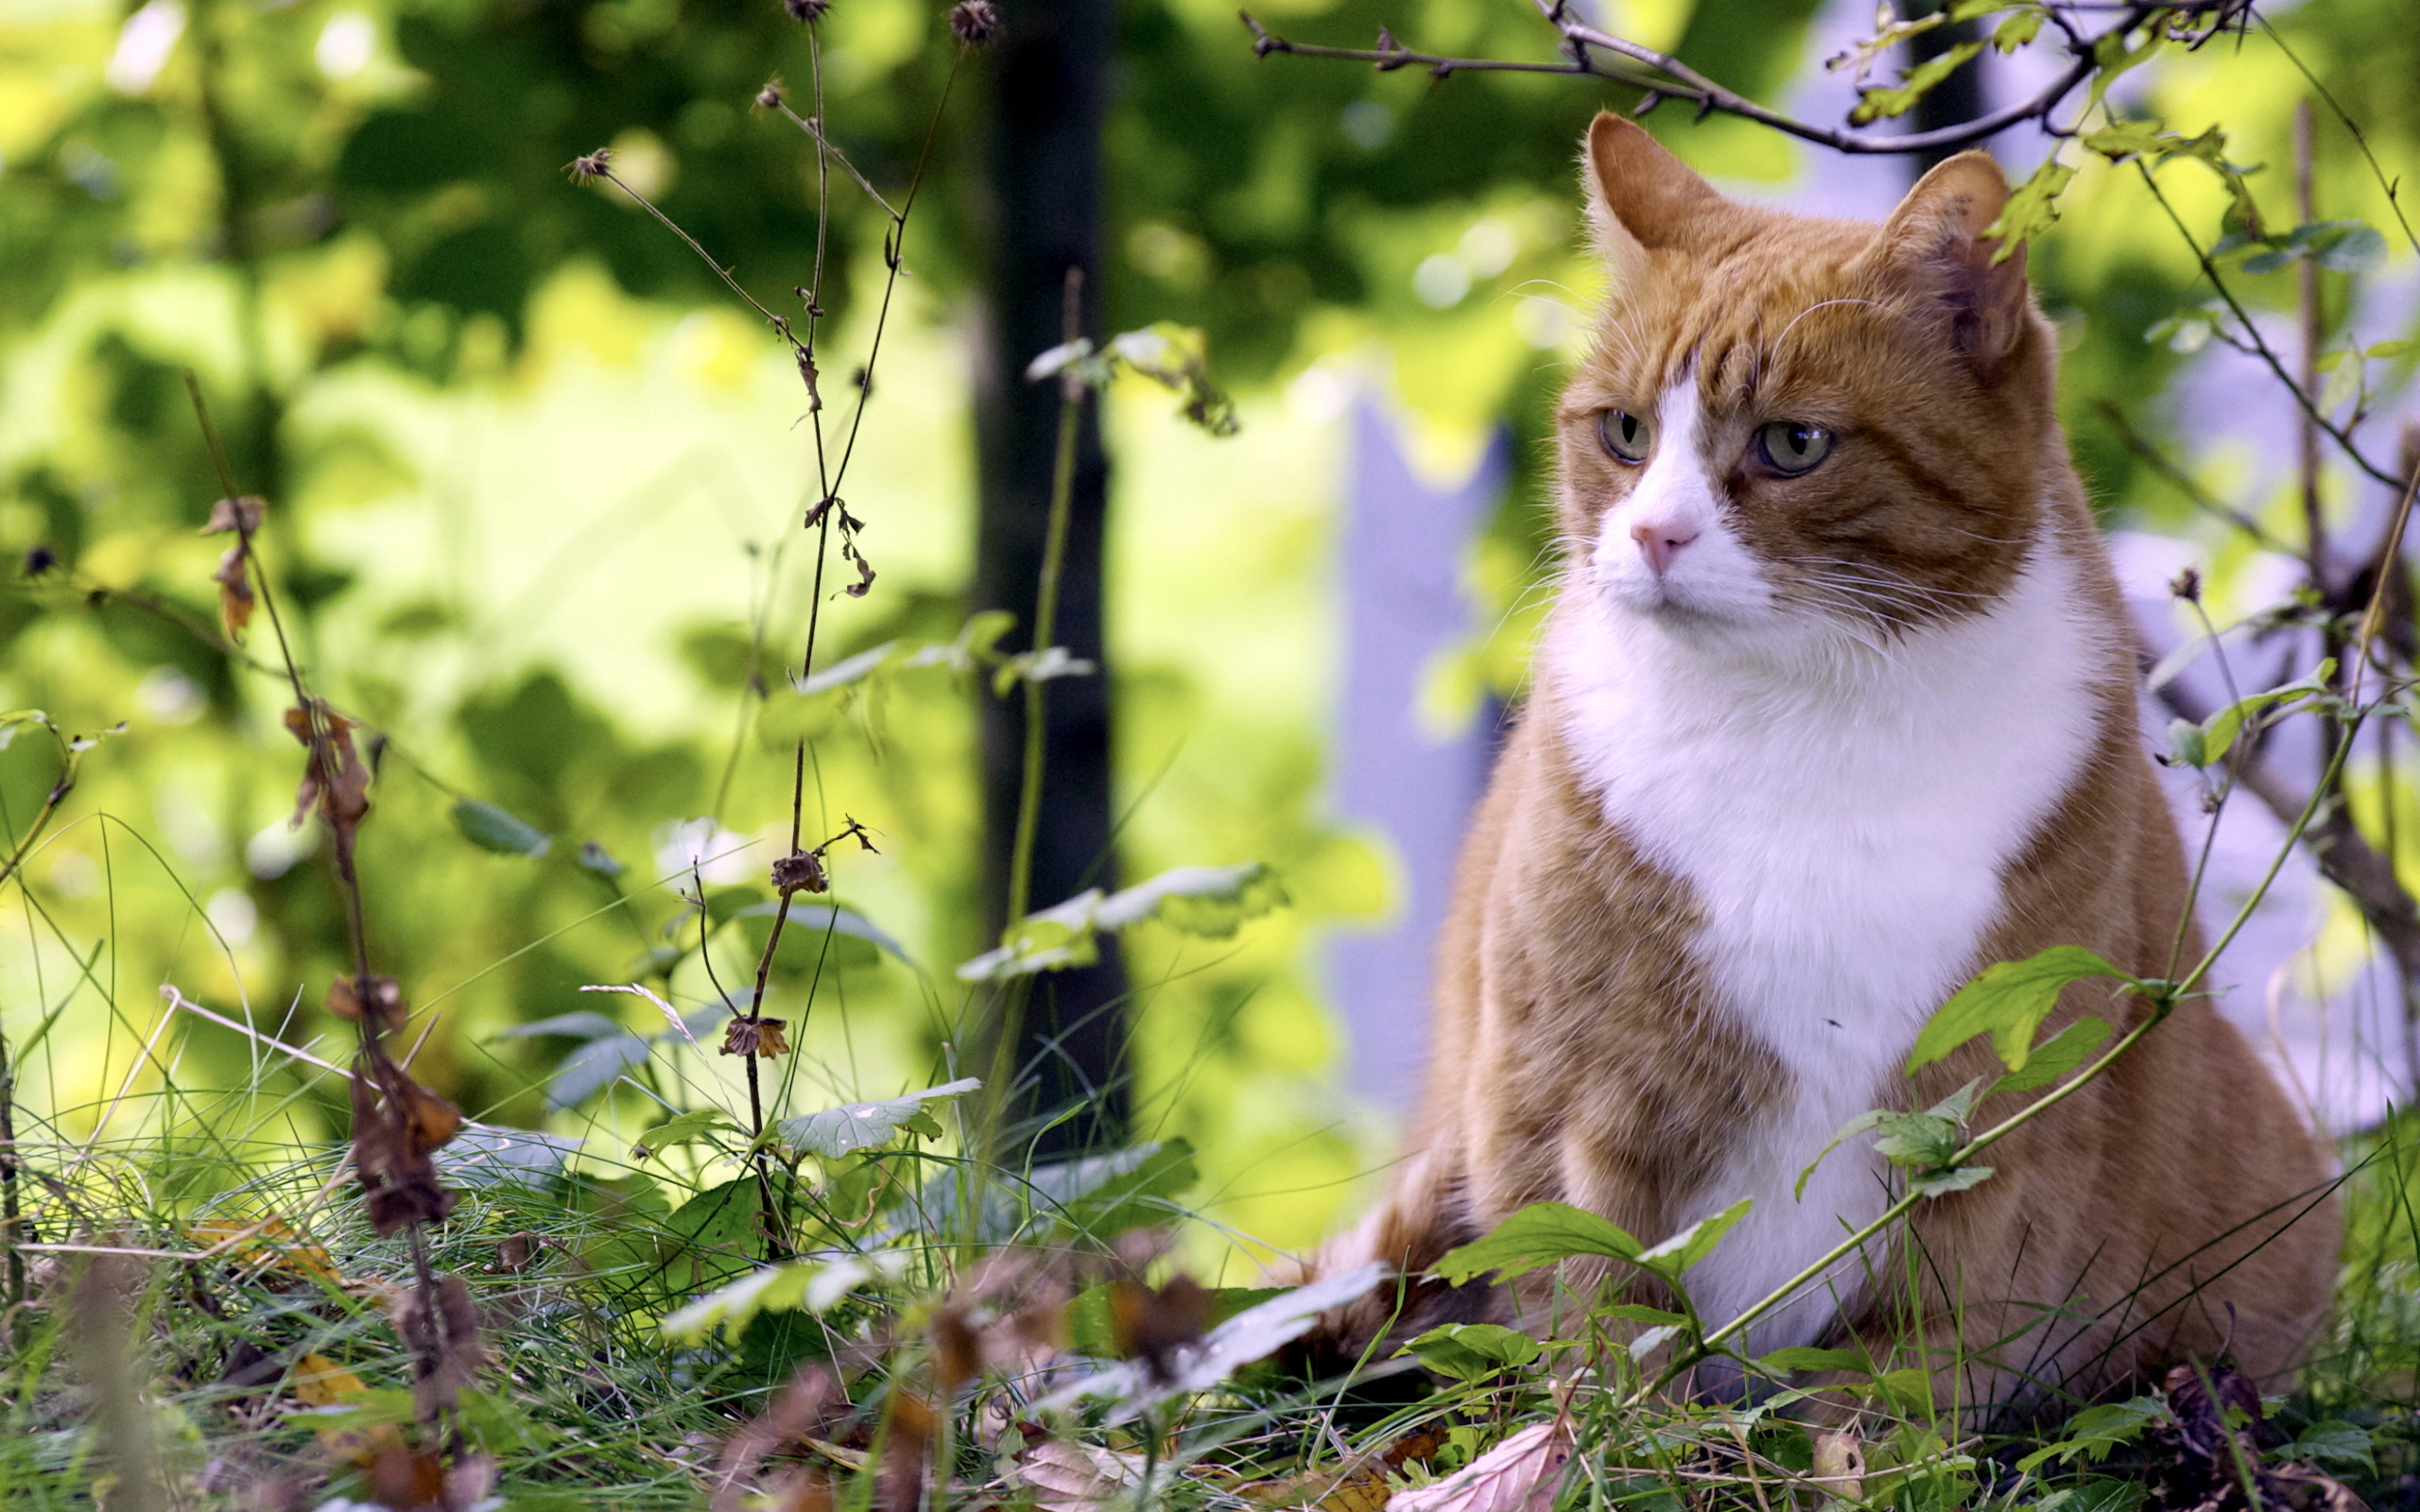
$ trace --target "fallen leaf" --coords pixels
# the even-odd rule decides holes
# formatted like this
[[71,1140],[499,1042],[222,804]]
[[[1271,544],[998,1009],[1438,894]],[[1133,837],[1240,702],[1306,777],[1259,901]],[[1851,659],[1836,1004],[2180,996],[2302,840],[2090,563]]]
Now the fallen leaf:
[[1549,1512],[1574,1448],[1570,1421],[1561,1417],[1518,1432],[1460,1471],[1423,1487],[1396,1492],[1386,1503],[1387,1512]]
[[231,1220],[207,1220],[187,1227],[186,1234],[208,1248],[231,1242],[227,1258],[240,1263],[258,1267],[256,1274],[280,1271],[339,1287],[345,1282],[325,1247],[301,1235],[284,1222],[274,1218],[241,1224]]
[[1050,1437],[1020,1456],[1016,1477],[1034,1490],[1036,1504],[1046,1512],[1099,1512],[1121,1499],[1130,1498],[1143,1481],[1144,1466],[1142,1456]]
[[[294,1397],[306,1407],[322,1410],[351,1405],[345,1398],[368,1389],[357,1376],[325,1357],[313,1352],[299,1359],[288,1383]],[[367,1468],[382,1453],[403,1450],[400,1431],[392,1423],[377,1423],[365,1428],[325,1426],[313,1429],[322,1447],[335,1456]]]
[[1836,1502],[1854,1503],[1862,1500],[1862,1478],[1866,1470],[1861,1445],[1853,1433],[1834,1432],[1818,1435],[1813,1443],[1812,1473]]

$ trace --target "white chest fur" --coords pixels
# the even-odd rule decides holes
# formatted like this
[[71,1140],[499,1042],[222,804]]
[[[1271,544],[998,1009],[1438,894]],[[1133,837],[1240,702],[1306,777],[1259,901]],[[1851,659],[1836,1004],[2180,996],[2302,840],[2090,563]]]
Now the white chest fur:
[[[1690,1219],[1753,1197],[1752,1212],[1690,1276],[1692,1297],[1709,1321],[1727,1319],[1823,1254],[1884,1205],[1880,1172],[1870,1155],[1843,1148],[1824,1163],[1798,1200],[1791,1190],[1800,1173],[1842,1124],[1884,1097],[1924,1020],[1978,966],[1977,952],[2001,903],[2000,875],[2074,781],[2097,716],[2088,680],[2103,662],[2100,637],[2076,608],[2073,564],[2047,543],[1990,611],[1905,637],[1884,656],[1830,652],[1794,662],[1694,642],[1574,583],[1549,637],[1545,673],[1565,740],[1609,818],[1654,865],[1688,882],[1706,915],[1702,957],[1724,1007],[1781,1058],[1794,1084],[1780,1107],[1744,1112],[1729,1164],[1691,1203]],[[1809,1342],[1863,1279],[1854,1257],[1823,1286],[1750,1332],[1754,1351]]]

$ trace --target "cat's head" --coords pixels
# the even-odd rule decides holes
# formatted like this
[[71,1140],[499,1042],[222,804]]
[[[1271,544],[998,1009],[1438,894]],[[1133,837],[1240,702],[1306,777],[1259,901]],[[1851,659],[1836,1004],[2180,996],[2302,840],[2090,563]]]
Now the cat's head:
[[1579,590],[1692,638],[1804,644],[1812,640],[1883,645],[1918,628],[1986,610],[2012,583],[2044,521],[2048,482],[2065,458],[2053,414],[2055,336],[2031,305],[2021,250],[1996,262],[1986,234],[2010,195],[1990,158],[1968,152],[1931,170],[1882,226],[1800,216],[1729,201],[1633,123],[1606,112],[1590,129],[1583,179],[1611,287],[1593,350],[1570,383],[1558,410],[1561,520]]

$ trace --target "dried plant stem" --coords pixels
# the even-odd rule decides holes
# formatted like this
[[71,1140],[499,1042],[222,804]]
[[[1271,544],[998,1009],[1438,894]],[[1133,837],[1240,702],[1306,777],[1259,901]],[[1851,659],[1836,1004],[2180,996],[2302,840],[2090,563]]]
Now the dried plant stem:
[[[372,1086],[386,1101],[386,1116],[399,1122],[406,1117],[399,1092],[409,1091],[408,1074],[396,1066],[384,1048],[382,1013],[370,963],[363,896],[355,865],[355,823],[333,822],[330,809],[321,816],[332,836],[332,863],[342,902],[354,969],[354,999],[360,1005],[356,1060],[351,1075]],[[332,786],[339,770],[338,732],[328,706],[311,695],[290,646],[268,575],[260,565],[245,509],[233,509],[240,558],[272,627],[286,681],[304,718],[309,769]],[[193,371],[183,374],[190,399],[226,499],[238,499],[241,491]],[[425,1318],[438,1317],[441,1303],[422,1222],[404,1224],[419,1305]],[[425,1382],[444,1371],[442,1330],[431,1326],[414,1351],[416,1379]],[[422,1427],[431,1440],[443,1440],[449,1450],[459,1451],[458,1436],[440,1417],[430,1393],[415,1392],[423,1413]]]
[[26,1300],[26,1276],[20,1244],[27,1238],[21,1213],[14,1113],[15,1070],[5,1037],[0,1035],[0,1251],[5,1251],[7,1313],[0,1326],[0,1347],[13,1347],[16,1312]]

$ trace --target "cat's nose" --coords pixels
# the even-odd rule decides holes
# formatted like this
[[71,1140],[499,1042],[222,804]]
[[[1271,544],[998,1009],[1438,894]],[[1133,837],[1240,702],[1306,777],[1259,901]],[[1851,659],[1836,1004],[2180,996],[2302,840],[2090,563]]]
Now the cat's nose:
[[1667,573],[1679,551],[1699,538],[1695,526],[1670,522],[1642,522],[1633,526],[1631,533],[1653,572],[1659,576]]

